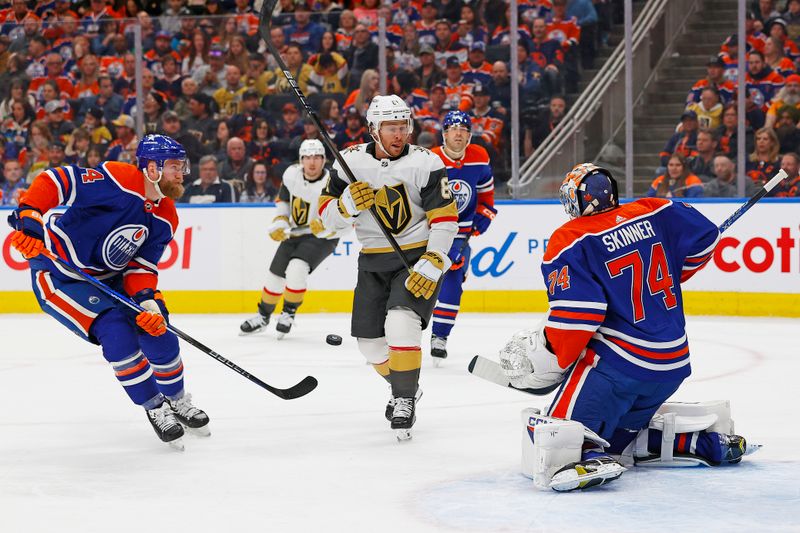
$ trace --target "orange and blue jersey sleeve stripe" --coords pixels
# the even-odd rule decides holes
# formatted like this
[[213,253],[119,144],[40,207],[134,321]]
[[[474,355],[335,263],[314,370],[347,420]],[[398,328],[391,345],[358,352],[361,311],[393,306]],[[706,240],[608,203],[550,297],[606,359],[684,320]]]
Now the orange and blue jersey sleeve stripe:
[[71,205],[75,198],[76,190],[75,176],[72,167],[55,167],[44,171],[37,175],[27,192],[23,196],[20,203],[31,206],[44,213],[59,205]]
[[697,272],[703,268],[710,260],[713,256],[715,250],[720,238],[718,231],[717,234],[712,244],[703,250],[692,255],[687,256],[682,268],[681,279],[681,283],[692,277]]
[[573,300],[551,300],[550,309],[545,325],[545,335],[557,356],[560,367],[566,368],[574,362],[581,354],[596,331],[601,325],[605,319],[607,306],[606,302],[597,302]]

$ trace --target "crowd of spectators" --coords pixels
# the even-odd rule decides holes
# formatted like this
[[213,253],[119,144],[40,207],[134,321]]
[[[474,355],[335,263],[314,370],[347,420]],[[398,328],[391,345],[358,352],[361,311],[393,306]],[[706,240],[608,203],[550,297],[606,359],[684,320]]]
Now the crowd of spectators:
[[[284,169],[295,160],[301,141],[321,135],[300,110],[287,82],[258,34],[260,1],[237,0],[0,0],[0,122],[2,126],[0,204],[14,204],[29,182],[44,168],[66,164],[92,166],[107,160],[135,162],[137,106],[141,106],[145,131],[169,134],[185,146],[192,166],[185,202],[265,201],[274,198]],[[363,114],[380,87],[378,17],[386,19],[387,90],[402,96],[412,109],[417,123],[412,141],[431,147],[441,142],[440,121],[448,110],[461,109],[473,116],[473,141],[484,145],[492,156],[498,182],[508,165],[510,96],[509,6],[504,0],[356,0],[342,5],[332,0],[280,0],[273,15],[271,37],[287,66],[323,120],[327,134],[339,149],[369,140]],[[564,114],[564,91],[575,90],[581,69],[591,67],[597,45],[607,37],[611,0],[519,0],[519,84],[524,118],[539,107],[545,111],[539,120],[526,120],[523,153],[529,154]],[[140,26],[143,49],[141,96],[135,90],[134,26]]]
[[[746,85],[745,118],[746,180],[745,195],[750,196],[783,168],[790,176],[770,194],[780,197],[800,197],[800,86],[800,0],[790,0],[781,3],[782,13],[775,0],[755,0],[746,16]],[[724,41],[718,54],[708,60],[706,77],[696,82],[688,94],[686,108],[680,119],[680,123],[660,154],[660,167],[647,195],[662,197],[737,197],[738,105],[738,36],[734,33]]]

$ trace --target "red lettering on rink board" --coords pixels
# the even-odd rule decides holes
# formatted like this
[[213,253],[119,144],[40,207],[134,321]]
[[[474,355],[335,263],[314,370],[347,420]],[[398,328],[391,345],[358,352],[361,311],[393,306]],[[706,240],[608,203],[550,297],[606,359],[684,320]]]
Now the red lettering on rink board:
[[157,266],[161,270],[169,269],[177,263],[178,259],[182,256],[181,265],[181,269],[189,269],[191,260],[192,240],[193,231],[191,227],[184,229],[183,238],[182,254],[181,253],[181,247],[175,239],[169,242],[169,245]]
[[[713,258],[716,266],[719,270],[729,273],[735,272],[743,268],[754,273],[763,273],[770,269],[778,257],[780,273],[790,273],[792,269],[792,251],[797,243],[789,227],[781,227],[780,236],[772,242],[768,238],[760,237],[754,237],[743,242],[734,237],[722,237],[715,250]],[[800,271],[800,261],[796,270]]]

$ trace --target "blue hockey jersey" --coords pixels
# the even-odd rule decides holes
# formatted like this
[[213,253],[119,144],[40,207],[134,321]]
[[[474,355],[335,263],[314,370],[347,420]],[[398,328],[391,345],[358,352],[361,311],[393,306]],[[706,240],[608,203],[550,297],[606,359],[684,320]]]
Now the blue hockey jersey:
[[[116,162],[107,162],[93,169],[65,166],[48,169],[38,175],[20,203],[34,208],[45,214],[60,205],[68,207],[65,212],[53,211],[46,218],[45,244],[54,253],[101,280],[122,275],[124,289],[130,296],[146,288],[157,289],[157,264],[177,228],[178,218],[174,203],[168,197],[154,203],[145,197],[144,176],[134,165]],[[31,262],[32,269],[48,270],[54,275],[66,278],[82,279],[40,256]]]
[[479,204],[484,204],[493,208],[494,202],[494,181],[488,153],[483,147],[475,144],[468,144],[463,157],[455,162],[444,153],[443,147],[439,146],[432,149],[442,160],[447,170],[448,179],[453,196],[457,206],[459,217],[459,230],[456,238],[464,238],[471,233],[475,213]]
[[547,288],[550,307],[545,327],[546,336],[557,356],[561,367],[566,368],[582,356],[592,365],[597,357],[635,379],[651,381],[667,381],[683,379],[690,374],[689,353],[680,283],[688,279],[710,260],[719,239],[718,227],[689,205],[662,199],[642,199],[604,213],[573,219],[555,231],[549,242],[541,268]]

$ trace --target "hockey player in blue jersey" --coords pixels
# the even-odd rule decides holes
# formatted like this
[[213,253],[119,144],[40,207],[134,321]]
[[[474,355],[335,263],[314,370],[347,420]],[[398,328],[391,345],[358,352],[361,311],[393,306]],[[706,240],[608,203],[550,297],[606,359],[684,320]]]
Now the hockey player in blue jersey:
[[717,465],[738,463],[744,454],[758,449],[734,433],[727,401],[686,404],[666,401],[690,374],[689,352],[680,284],[701,269],[712,257],[720,232],[713,223],[687,204],[663,199],[643,199],[619,206],[616,183],[608,170],[587,163],[576,166],[566,177],[561,187],[561,200],[571,220],[556,230],[550,240],[541,266],[549,300],[549,311],[538,329],[518,332],[500,353],[501,364],[513,386],[546,393],[561,384],[545,416],[526,409],[524,422],[527,439],[523,439],[523,472],[533,478],[537,485],[563,491],[593,487],[618,478],[628,465],[647,466]]
[[453,264],[444,276],[432,320],[431,354],[436,365],[447,356],[446,344],[459,310],[463,290],[462,286],[467,277],[471,252],[468,239],[486,232],[497,211],[494,207],[494,181],[488,153],[483,147],[470,143],[472,122],[469,115],[461,111],[450,111],[443,117],[442,126],[444,144],[431,150],[441,158],[447,170],[449,184],[458,209],[459,221],[459,231],[448,254]]
[[[187,153],[179,143],[163,135],[147,135],[137,147],[138,167],[127,163],[107,162],[95,168],[64,166],[47,169],[37,176],[8,221],[14,229],[11,244],[29,260],[33,289],[43,311],[86,340],[102,347],[103,356],[111,365],[119,382],[134,403],[143,407],[152,426],[161,440],[181,450],[184,426],[201,435],[208,435],[208,415],[191,404],[191,395],[184,393],[183,368],[177,337],[166,329],[168,314],[164,299],[157,287],[157,265],[165,248],[172,239],[178,223],[174,201],[182,196],[184,175],[188,173]],[[145,310],[137,315],[119,307],[114,300],[85,281],[40,254],[45,248],[138,302]],[[67,210],[54,210],[63,205]]]

